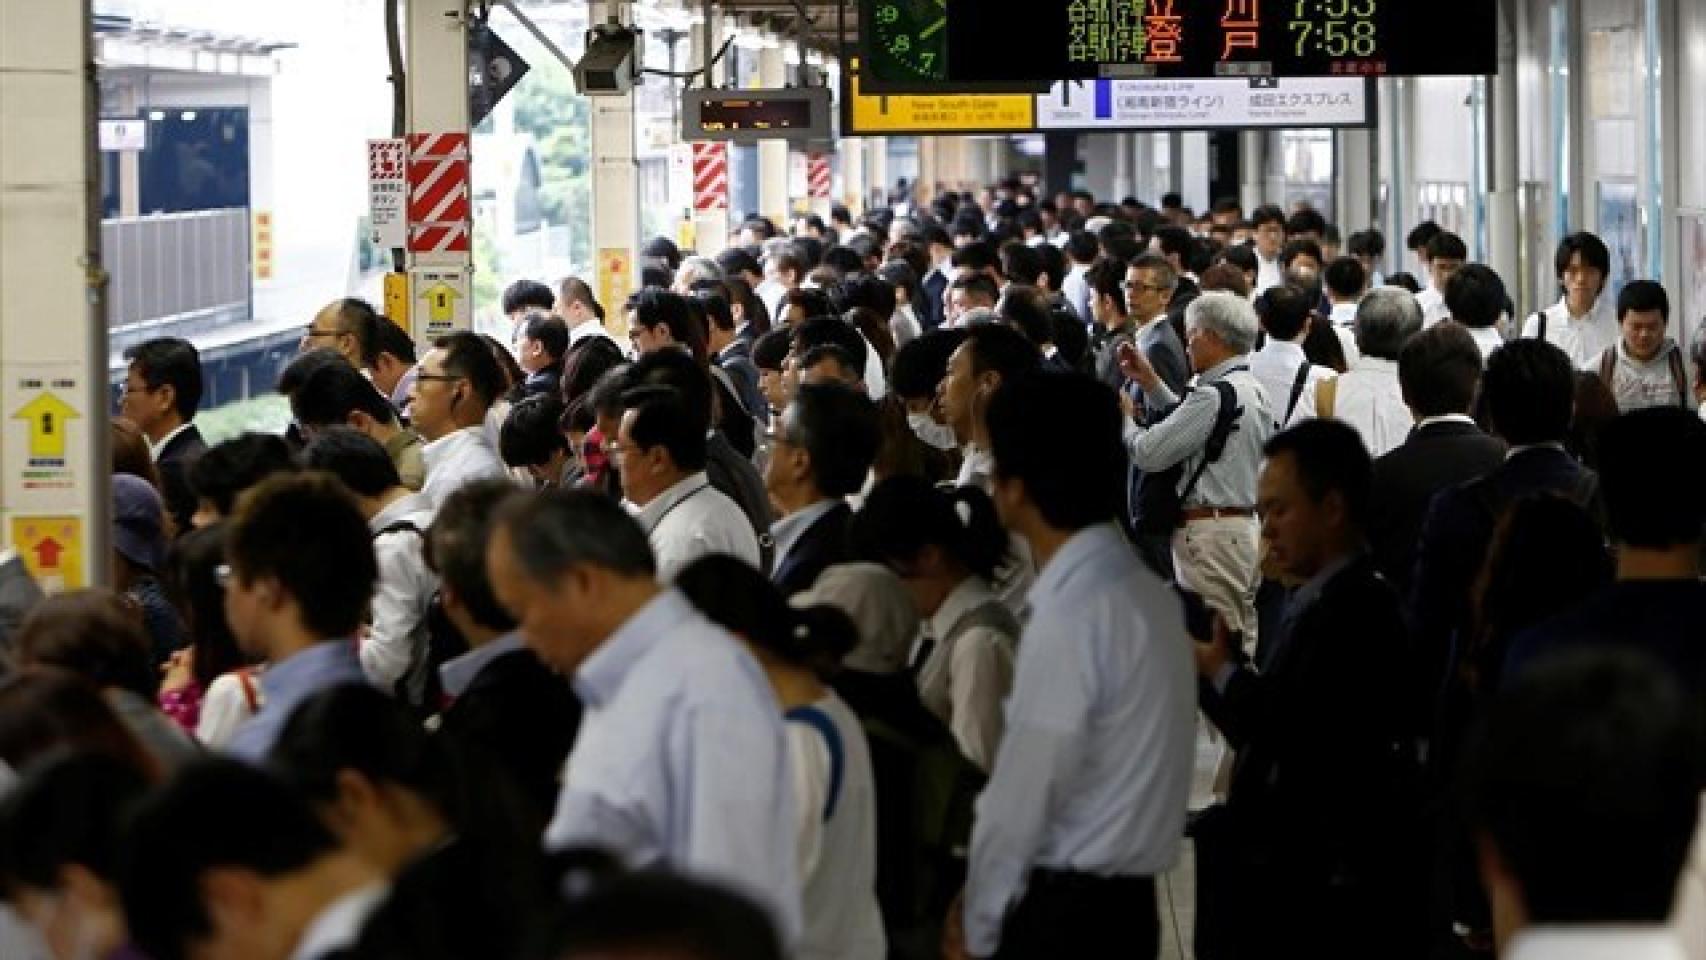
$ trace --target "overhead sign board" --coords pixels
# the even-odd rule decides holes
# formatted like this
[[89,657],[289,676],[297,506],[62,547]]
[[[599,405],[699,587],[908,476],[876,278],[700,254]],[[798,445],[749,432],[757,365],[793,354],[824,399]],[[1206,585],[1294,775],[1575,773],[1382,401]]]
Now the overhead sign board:
[[[868,90],[893,93],[995,86],[1015,88],[1062,79],[1468,75],[1496,73],[1496,4],[1483,0],[1034,0],[869,0],[861,4],[861,37],[869,67]],[[999,55],[1014,48],[1015,35],[1024,37],[1022,55]]]
[[1372,79],[1341,78],[1061,81],[1043,95],[962,93],[879,95],[864,90],[858,60],[849,57],[844,68],[843,131],[848,136],[879,135],[984,134],[1142,130],[1240,129],[1372,126],[1375,121],[1376,103]]
[[694,89],[684,91],[682,109],[682,139],[689,141],[717,141],[750,142],[780,139],[829,139],[833,134],[831,116],[831,94],[827,86],[754,90],[716,90]]

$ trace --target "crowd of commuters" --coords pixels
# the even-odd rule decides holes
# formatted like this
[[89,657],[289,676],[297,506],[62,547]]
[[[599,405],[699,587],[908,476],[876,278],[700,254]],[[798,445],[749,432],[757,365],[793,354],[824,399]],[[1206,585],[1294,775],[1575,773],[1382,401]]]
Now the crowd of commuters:
[[[1527,317],[1459,238],[1426,224],[1409,238],[1416,274],[1389,262],[1377,231],[1340,235],[1315,211],[1108,204],[1009,183],[863,216],[801,217],[790,237],[753,217],[714,258],[648,243],[640,292],[604,305],[582,279],[513,282],[502,295],[508,338],[456,332],[423,346],[361,300],[336,300],[315,316],[279,384],[294,418],[285,436],[246,434],[208,447],[195,425],[203,372],[192,344],[163,338],[132,350],[113,440],[111,588],[43,595],[14,556],[0,558],[0,956],[10,958],[672,958],[1157,957],[1164,923],[1158,883],[1194,849],[1194,955],[1209,960],[1309,957],[1706,958],[1706,862],[1694,852],[1706,747],[1706,587],[1700,580],[1706,357],[1684,355],[1663,287],[1640,279],[1612,291],[1606,245],[1574,233],[1557,250],[1560,301]],[[1210,788],[1193,790],[1199,755],[1215,757]]]

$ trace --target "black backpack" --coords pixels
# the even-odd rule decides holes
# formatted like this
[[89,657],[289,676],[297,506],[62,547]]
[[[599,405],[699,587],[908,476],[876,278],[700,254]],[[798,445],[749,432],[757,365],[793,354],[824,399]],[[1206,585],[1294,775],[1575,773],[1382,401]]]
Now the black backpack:
[[[1139,476],[1133,496],[1133,526],[1137,533],[1147,535],[1169,535],[1183,524],[1183,503],[1193,490],[1209,464],[1218,461],[1243,412],[1232,384],[1223,379],[1211,384],[1219,396],[1219,407],[1205,450],[1205,454],[1183,487],[1180,482],[1184,475],[1185,460],[1164,471],[1144,473]],[[1162,414],[1162,421],[1182,405],[1182,401]]]

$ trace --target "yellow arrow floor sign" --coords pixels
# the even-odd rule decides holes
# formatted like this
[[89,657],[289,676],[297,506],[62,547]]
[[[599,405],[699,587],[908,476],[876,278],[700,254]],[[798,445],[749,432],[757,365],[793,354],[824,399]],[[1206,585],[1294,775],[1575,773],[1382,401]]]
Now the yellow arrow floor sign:
[[461,330],[470,328],[469,284],[466,274],[456,268],[419,268],[411,272],[412,289],[410,298],[416,320],[415,331],[420,342],[429,343],[456,330]]
[[29,457],[33,465],[62,464],[66,455],[66,427],[68,421],[81,417],[76,409],[52,392],[44,390],[15,413],[12,419],[25,421],[28,434]]

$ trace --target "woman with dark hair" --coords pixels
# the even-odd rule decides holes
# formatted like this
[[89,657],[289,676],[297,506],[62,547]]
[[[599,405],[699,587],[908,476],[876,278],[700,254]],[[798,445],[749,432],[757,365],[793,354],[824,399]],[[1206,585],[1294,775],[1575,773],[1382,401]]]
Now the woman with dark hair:
[[894,286],[896,298],[895,311],[889,320],[889,325],[897,350],[921,334],[923,327],[917,305],[924,303],[925,294],[918,276],[904,260],[890,259],[878,267],[877,276]]
[[771,329],[772,322],[764,302],[744,278],[733,274],[725,276],[724,281],[728,288],[731,296],[730,304],[736,324],[737,337],[751,342]]
[[186,534],[175,543],[168,557],[165,583],[167,592],[181,616],[191,643],[168,662],[158,699],[162,710],[206,747],[214,750],[225,745],[237,728],[254,715],[261,703],[261,690],[254,664],[239,648],[224,614],[224,590],[219,586],[217,570],[225,563],[225,524],[219,523]]
[[1346,357],[1343,343],[1330,322],[1317,315],[1313,315],[1303,345],[1307,362],[1313,365],[1328,368],[1341,374],[1349,370],[1349,363]]
[[82,677],[60,668],[40,667],[13,676],[0,685],[0,760],[14,771],[22,771],[50,755],[63,752],[96,753],[112,757],[154,780],[162,773],[162,767],[119,718],[97,688]]
[[707,555],[681,571],[675,583],[704,614],[744,641],[764,670],[785,712],[794,777],[804,928],[797,957],[876,960],[887,955],[884,926],[876,895],[876,801],[870,751],[859,719],[823,680],[856,644],[859,635],[843,613],[824,606],[796,611],[762,573],[728,555]]
[[896,340],[889,328],[889,318],[883,317],[870,307],[853,307],[844,314],[843,319],[860,332],[875,353],[875,358],[881,365],[881,371],[865,371],[867,384],[886,383],[886,372],[896,350]]
[[966,757],[984,771],[991,769],[1003,727],[1002,708],[1013,681],[1015,651],[1021,628],[1018,621],[993,592],[995,571],[1007,554],[1008,538],[987,495],[970,486],[944,491],[922,478],[902,476],[887,479],[870,492],[849,533],[857,556],[886,566],[902,579],[923,622],[923,642],[915,662],[921,701],[949,726]]
[[110,421],[112,473],[117,474],[127,474],[139,477],[159,491],[161,482],[158,470],[153,460],[147,438],[134,422],[122,417],[115,417]]
[[560,391],[565,407],[571,407],[574,402],[587,394],[604,374],[625,362],[622,353],[614,340],[607,336],[592,336],[584,338],[571,347],[564,359],[564,368],[560,383]]

